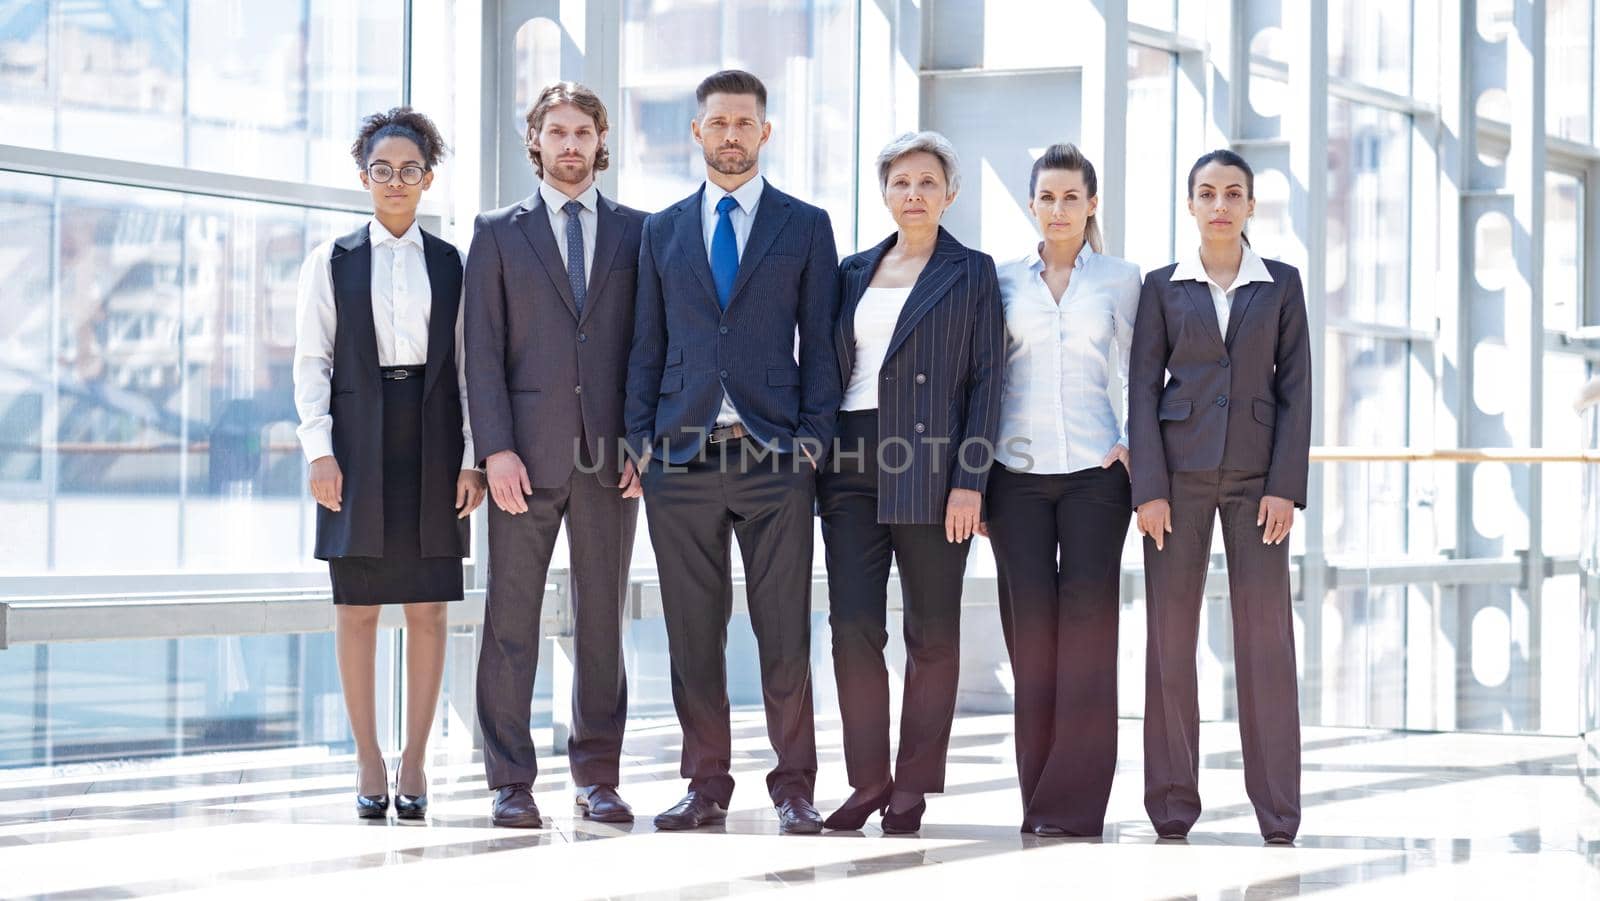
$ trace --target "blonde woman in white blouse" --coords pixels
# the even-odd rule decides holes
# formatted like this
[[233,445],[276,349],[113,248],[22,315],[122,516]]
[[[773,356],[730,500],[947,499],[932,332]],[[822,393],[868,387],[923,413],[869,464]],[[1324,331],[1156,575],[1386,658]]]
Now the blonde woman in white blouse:
[[1015,736],[1024,814],[1022,830],[1039,835],[1100,836],[1117,757],[1116,680],[1120,560],[1131,514],[1128,440],[1112,387],[1126,384],[1131,334],[1141,288],[1136,265],[1101,253],[1095,167],[1072,144],[1056,144],[1037,161],[1030,179],[1030,205],[1043,239],[1025,255],[1001,266],[999,274],[1008,338],[1006,376],[997,460],[988,484],[986,521],[996,560],[1002,621],[1015,679]]

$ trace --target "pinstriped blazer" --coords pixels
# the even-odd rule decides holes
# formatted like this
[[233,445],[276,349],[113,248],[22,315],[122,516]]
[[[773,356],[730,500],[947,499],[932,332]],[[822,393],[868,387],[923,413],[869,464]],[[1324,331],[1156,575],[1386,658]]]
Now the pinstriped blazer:
[[[888,524],[942,524],[949,490],[961,488],[984,492],[998,432],[1004,373],[1004,319],[995,264],[989,255],[966,247],[941,227],[935,249],[904,304],[882,363],[879,379],[879,439],[882,450],[878,486],[878,522]],[[897,242],[897,233],[870,249],[845,259],[841,265],[842,310],[834,333],[842,383],[848,386],[855,363],[854,321],[856,310],[884,254]]]

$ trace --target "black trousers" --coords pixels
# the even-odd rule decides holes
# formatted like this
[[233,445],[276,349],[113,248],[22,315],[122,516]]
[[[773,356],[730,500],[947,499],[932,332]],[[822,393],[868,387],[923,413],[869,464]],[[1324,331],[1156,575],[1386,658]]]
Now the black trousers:
[[903,631],[907,656],[898,747],[893,778],[896,788],[925,793],[943,792],[947,751],[955,708],[959,670],[960,606],[965,566],[971,543],[949,544],[942,524],[881,524],[878,520],[878,419],[874,411],[842,413],[838,444],[849,454],[835,455],[817,482],[828,575],[833,657],[840,704],[847,775],[853,788],[869,789],[890,782],[890,698],[884,652],[887,642],[887,583],[892,559],[898,568],[903,596]]
[[748,438],[706,446],[697,458],[681,466],[652,459],[643,476],[648,526],[657,561],[670,660],[672,697],[684,736],[680,774],[690,780],[689,788],[727,806],[732,796],[730,706],[727,693],[725,656],[727,625],[732,615],[731,535],[737,535],[745,566],[747,604],[757,645],[769,740],[778,760],[766,783],[774,803],[793,796],[812,800],[817,766],[810,664],[810,621],[815,473],[810,463],[789,454],[771,453]]
[[1222,471],[1171,473],[1172,532],[1159,552],[1149,537],[1144,542],[1147,596],[1147,661],[1145,725],[1145,805],[1153,824],[1176,823],[1190,827],[1200,815],[1197,678],[1195,661],[1199,618],[1215,522],[1220,519],[1227,561],[1242,758],[1246,788],[1263,835],[1282,831],[1294,837],[1301,821],[1301,754],[1288,544],[1265,545],[1256,519],[1265,487],[1265,473]]
[[550,561],[561,524],[566,521],[570,551],[574,646],[572,728],[567,749],[572,777],[576,785],[617,784],[627,710],[627,685],[622,649],[622,619],[639,505],[637,500],[622,498],[618,488],[601,486],[594,474],[574,470],[566,486],[535,490],[526,500],[530,511],[513,517],[489,501],[489,575],[482,648],[477,669],[477,701],[488,785],[493,788],[515,783],[533,783],[537,774],[535,747],[528,727],[540,644],[542,601]]
[[1127,471],[1119,462],[1108,469],[1097,468],[1066,474],[1021,474],[996,465],[987,486],[988,527],[996,560],[1002,624],[1015,681],[1015,742],[1026,832],[1047,824],[1076,835],[1101,835],[1117,759],[1117,651],[1121,555],[1131,515],[1131,490]]

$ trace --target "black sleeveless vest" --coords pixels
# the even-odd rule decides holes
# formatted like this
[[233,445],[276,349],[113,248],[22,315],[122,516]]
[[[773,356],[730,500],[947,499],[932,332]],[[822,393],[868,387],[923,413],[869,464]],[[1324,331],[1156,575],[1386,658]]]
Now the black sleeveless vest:
[[[316,558],[381,557],[384,552],[382,387],[371,299],[372,248],[366,224],[334,242],[330,260],[336,316],[330,408],[334,454],[344,478],[340,512],[317,506]],[[423,231],[424,256],[432,294],[422,416],[420,545],[423,557],[465,557],[470,547],[468,520],[456,519],[455,492],[464,450],[463,426],[455,350],[455,324],[461,297],[463,265],[455,247]]]

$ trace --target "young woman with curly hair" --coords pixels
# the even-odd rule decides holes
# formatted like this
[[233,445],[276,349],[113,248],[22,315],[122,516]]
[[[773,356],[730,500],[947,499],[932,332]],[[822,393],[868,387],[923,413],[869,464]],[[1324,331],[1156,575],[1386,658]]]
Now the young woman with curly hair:
[[378,620],[382,604],[404,604],[406,622],[407,709],[405,742],[395,780],[394,810],[400,818],[421,819],[427,808],[426,746],[441,685],[446,629],[446,603],[463,598],[462,562],[469,548],[467,518],[485,497],[484,476],[477,470],[468,421],[462,346],[462,259],[455,247],[418,227],[416,211],[447,148],[431,120],[406,106],[366,117],[351,149],[362,185],[371,193],[373,217],[352,233],[317,246],[303,264],[299,283],[294,376],[300,440],[308,462],[310,490],[318,505],[315,556],[328,561],[336,614],[336,642],[343,694],[357,751],[357,816],[386,818],[390,804],[388,774],[376,727],[374,672]]

